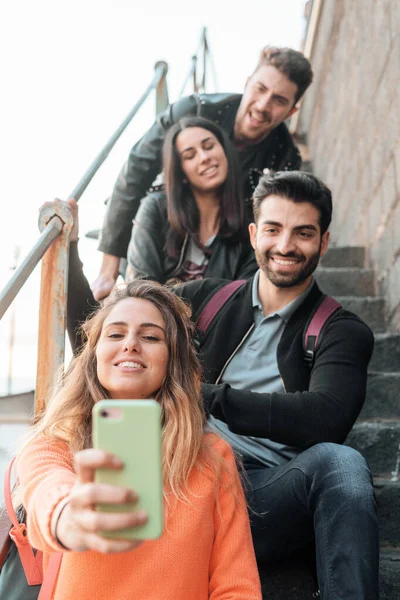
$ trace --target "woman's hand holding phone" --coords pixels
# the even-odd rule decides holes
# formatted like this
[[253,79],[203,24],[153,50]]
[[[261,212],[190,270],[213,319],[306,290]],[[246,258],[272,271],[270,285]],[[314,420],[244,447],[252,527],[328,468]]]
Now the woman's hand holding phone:
[[60,543],[70,550],[77,551],[95,550],[103,553],[124,552],[135,549],[141,544],[142,540],[111,539],[103,537],[99,532],[116,531],[145,524],[147,520],[147,515],[143,510],[137,511],[113,513],[95,510],[95,504],[112,504],[117,505],[136,502],[139,498],[134,490],[102,483],[95,483],[95,469],[102,468],[120,470],[124,465],[116,456],[99,449],[87,449],[77,453],[74,457],[75,469],[78,479],[72,490],[69,498],[54,526],[54,532]]

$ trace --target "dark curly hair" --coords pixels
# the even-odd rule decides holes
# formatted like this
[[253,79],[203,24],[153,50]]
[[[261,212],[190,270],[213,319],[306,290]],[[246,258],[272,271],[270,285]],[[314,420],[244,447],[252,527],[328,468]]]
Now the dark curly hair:
[[270,173],[261,177],[253,195],[253,210],[255,223],[258,222],[260,207],[262,203],[268,196],[275,195],[288,199],[294,202],[306,202],[310,203],[316,207],[320,214],[319,222],[321,230],[321,235],[326,232],[330,224],[332,216],[332,197],[331,192],[327,186],[315,176],[308,172],[296,171],[279,171],[274,173]]

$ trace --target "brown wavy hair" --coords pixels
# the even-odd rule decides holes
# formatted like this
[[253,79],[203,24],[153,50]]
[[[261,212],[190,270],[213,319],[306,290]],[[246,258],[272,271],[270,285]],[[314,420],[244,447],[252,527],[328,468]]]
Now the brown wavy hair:
[[313,73],[311,65],[308,59],[300,52],[286,47],[282,48],[269,46],[265,46],[261,51],[258,63],[256,69],[253,74],[262,66],[272,66],[282,73],[297,86],[297,93],[295,97],[294,106],[302,96],[312,82],[313,78]]
[[79,355],[74,357],[51,398],[45,411],[31,428],[24,449],[35,436],[42,435],[66,441],[73,453],[91,446],[92,408],[98,400],[109,397],[107,390],[100,384],[97,374],[96,349],[105,319],[116,304],[127,298],[140,298],[152,302],[162,314],[165,324],[166,339],[169,353],[166,377],[155,398],[161,404],[162,418],[163,476],[165,489],[179,499],[187,499],[189,474],[195,465],[201,468],[207,466],[219,474],[221,462],[204,434],[206,419],[200,392],[201,370],[193,342],[194,328],[190,318],[191,310],[179,297],[162,285],[153,281],[136,280],[116,289],[82,327],[86,340]]

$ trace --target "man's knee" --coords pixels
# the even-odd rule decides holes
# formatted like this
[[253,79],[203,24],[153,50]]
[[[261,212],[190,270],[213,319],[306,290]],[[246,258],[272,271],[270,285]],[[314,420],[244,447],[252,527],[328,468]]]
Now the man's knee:
[[373,498],[373,490],[371,473],[366,461],[359,452],[352,448],[334,443],[320,443],[305,451],[302,458],[305,464],[305,470],[308,476],[313,479],[313,485],[318,488],[335,488],[341,496],[346,495],[354,498],[358,495],[365,500],[365,494]]

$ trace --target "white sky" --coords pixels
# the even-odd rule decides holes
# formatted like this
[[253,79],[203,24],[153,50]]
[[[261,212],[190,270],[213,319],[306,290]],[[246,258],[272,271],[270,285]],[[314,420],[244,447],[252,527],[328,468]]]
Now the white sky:
[[[169,65],[168,85],[171,102],[177,99],[190,66],[190,58],[197,48],[202,27],[206,26],[218,80],[218,92],[241,92],[247,77],[255,67],[260,49],[267,44],[286,45],[299,49],[304,30],[304,0],[254,0],[250,2],[227,0],[204,0],[200,3],[183,0],[154,1],[126,0],[14,0],[3,4],[0,10],[0,173],[1,205],[0,234],[0,285],[2,289],[10,277],[15,247],[20,246],[22,260],[40,234],[37,228],[38,209],[42,203],[55,197],[66,198],[102,147],[151,81],[156,60],[166,60]],[[105,201],[131,147],[154,120],[156,99],[152,96],[129,127],[80,201],[81,244],[80,249],[89,279],[94,279],[101,258],[94,241],[82,239],[83,233],[102,224]],[[34,387],[38,301],[38,271],[25,286],[15,304],[16,338],[13,358],[14,392]],[[11,308],[0,322],[0,395],[6,393],[11,312]],[[211,84],[206,91],[216,91]]]

